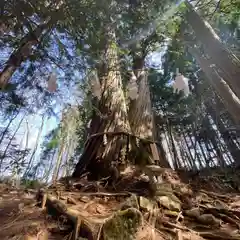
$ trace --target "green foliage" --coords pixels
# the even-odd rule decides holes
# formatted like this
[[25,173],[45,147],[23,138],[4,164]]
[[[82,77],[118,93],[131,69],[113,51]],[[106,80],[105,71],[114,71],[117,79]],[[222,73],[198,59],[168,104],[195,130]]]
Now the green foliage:
[[5,155],[3,160],[4,160],[5,169],[3,170],[5,171],[7,170],[11,172],[19,175],[22,174],[26,166],[26,160],[29,153],[29,149],[24,149],[22,150],[18,148],[20,146],[12,144],[11,148],[9,149],[7,154]]
[[21,186],[22,184],[25,188],[30,189],[38,189],[42,187],[43,187],[43,183],[42,183],[38,180],[34,179],[36,180],[26,179],[28,178],[25,178],[21,179]]
[[170,121],[173,125],[178,126],[182,125],[191,124],[197,118],[198,112],[196,106],[201,105],[201,99],[197,98],[193,90],[187,98],[183,98],[182,93],[173,93],[173,89],[170,83],[175,78],[175,74],[177,67],[183,75],[189,79],[189,83],[190,89],[194,89],[194,84],[192,83],[196,81],[195,74],[199,69],[191,55],[187,52],[179,37],[179,33],[180,29],[178,29],[172,39],[169,43],[168,48],[166,52],[162,58],[163,71],[160,72],[154,69],[150,70],[149,78],[149,82],[151,91],[152,103],[154,109],[157,115],[159,115],[166,120]]
[[82,106],[79,106],[79,111],[80,115],[79,122],[79,126],[76,133],[78,137],[78,142],[76,150],[76,154],[77,156],[82,153],[82,152],[84,148],[84,144],[87,139],[88,124],[91,119],[93,112],[93,108],[90,100],[86,98],[83,102]]
[[52,149],[57,148],[58,144],[59,144],[59,140],[56,138],[52,139],[51,140],[51,141],[47,143],[47,146],[45,146],[49,149]]
[[[181,41],[180,34],[180,25],[186,8],[185,4],[167,0],[137,1],[117,0],[89,0],[79,1],[75,0],[53,1],[36,0],[22,1],[9,0],[0,5],[1,9],[0,24],[0,49],[2,53],[0,61],[0,70],[4,68],[9,59],[10,54],[18,49],[27,35],[50,18],[55,19],[49,27],[44,27],[36,45],[32,46],[30,56],[24,60],[12,77],[11,81],[1,93],[0,99],[2,111],[1,115],[7,119],[20,111],[26,111],[32,113],[42,110],[50,115],[54,112],[55,108],[63,105],[67,102],[74,102],[70,87],[77,84],[83,87],[78,91],[82,93],[78,121],[74,122],[69,111],[66,115],[66,121],[58,126],[45,137],[40,160],[42,166],[51,160],[61,143],[68,137],[73,139],[77,136],[78,145],[76,151],[77,155],[81,154],[87,137],[86,127],[94,112],[97,112],[88,93],[86,76],[89,69],[93,69],[102,61],[106,43],[106,27],[110,25],[114,28],[116,35],[116,42],[112,42],[112,47],[118,51],[122,78],[125,87],[129,79],[129,71],[132,67],[133,58],[146,56],[167,44],[167,50],[162,59],[162,72],[155,69],[149,69],[149,80],[153,107],[157,114],[165,116],[176,124],[185,124],[198,117],[202,100],[195,92],[194,88],[195,74],[199,69],[195,61],[187,51]],[[238,0],[229,1],[223,0],[216,7],[216,2],[201,0],[200,13],[212,24],[219,35],[235,52],[239,54],[239,25],[240,9]],[[189,98],[182,98],[181,94],[174,94],[169,82],[173,79],[177,68],[190,80],[190,87],[194,90]],[[49,93],[45,87],[47,79],[53,70],[57,73],[59,86],[57,93]],[[73,121],[74,128],[66,128],[68,121]],[[204,84],[197,82],[201,89],[206,90]],[[70,161],[74,162],[74,156]],[[68,131],[73,130],[70,135]]]

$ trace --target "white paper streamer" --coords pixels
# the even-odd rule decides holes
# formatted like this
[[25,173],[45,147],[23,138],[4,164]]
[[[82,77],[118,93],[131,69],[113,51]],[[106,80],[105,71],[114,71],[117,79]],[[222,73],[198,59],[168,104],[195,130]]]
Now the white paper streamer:
[[[172,86],[175,93],[176,92],[183,91],[185,97],[187,97],[190,93],[188,82],[190,80],[182,75],[183,74],[177,73],[177,75],[174,82]],[[178,70],[177,71],[178,73]]]

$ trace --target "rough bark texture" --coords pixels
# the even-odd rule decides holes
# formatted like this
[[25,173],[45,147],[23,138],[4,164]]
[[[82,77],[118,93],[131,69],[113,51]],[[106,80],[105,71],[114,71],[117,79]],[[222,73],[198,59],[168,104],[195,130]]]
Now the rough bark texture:
[[[154,123],[152,108],[151,104],[150,91],[148,83],[148,75],[147,71],[144,67],[144,57],[133,57],[133,69],[136,79],[138,90],[138,94],[136,98],[130,101],[129,106],[129,114],[128,112],[130,127],[131,125],[131,130],[133,134],[142,138],[147,139],[154,141],[155,138],[154,133],[155,124]],[[160,161],[157,147],[155,143],[149,144],[151,145],[146,145],[144,151],[146,151],[150,154],[148,160],[151,161],[146,164],[152,164],[156,161],[158,161],[160,165],[159,159]]]
[[32,47],[37,45],[39,42],[40,38],[42,35],[44,30],[50,29],[52,26],[56,21],[56,17],[55,15],[46,23],[44,23],[38,26],[35,30],[31,31],[29,29],[29,31],[19,44],[19,46],[10,56],[7,62],[5,67],[0,74],[0,88],[4,88],[11,78],[14,73],[26,59],[28,59],[32,52]]
[[240,69],[240,60],[228,49],[226,47],[210,25],[199,16],[197,12],[193,9],[192,5],[186,1],[185,2],[187,6],[188,10],[185,17],[188,23],[192,28],[197,38],[203,45],[206,52],[210,57],[209,62],[211,64],[215,64],[219,70],[219,74],[224,80],[231,88],[234,93],[240,98],[240,87],[239,83]]
[[211,84],[215,89],[219,96],[221,96],[223,102],[225,106],[228,111],[232,116],[235,122],[235,123],[239,123],[240,119],[240,100],[234,93],[227,83],[219,75],[214,69],[210,67],[210,62],[199,53],[197,49],[192,47],[188,45],[188,48],[190,52],[196,60],[199,65],[209,80]]
[[153,137],[153,118],[151,104],[150,96],[150,92],[148,84],[148,78],[146,69],[144,69],[143,64],[142,62],[139,66],[135,66],[134,72],[137,80],[138,90],[138,97],[135,99],[130,101],[129,108],[129,119],[131,128],[134,134],[135,134],[143,138],[148,138],[152,139]]
[[[84,151],[77,165],[73,174],[74,177],[79,177],[83,172],[85,167],[94,175],[98,175],[102,171],[101,165],[106,171],[110,167],[112,162],[116,161],[119,157],[121,150],[126,143],[121,135],[114,136],[110,138],[105,134],[99,135],[95,137],[91,137],[93,134],[107,132],[130,132],[130,127],[128,122],[126,105],[124,95],[122,88],[122,81],[119,69],[117,52],[113,45],[116,41],[114,30],[106,29],[106,49],[104,55],[105,62],[98,68],[98,76],[100,77],[101,89],[101,96],[100,100],[96,100],[96,106],[97,111],[94,112],[89,132],[90,137],[86,142]],[[97,178],[100,176],[94,176]]]

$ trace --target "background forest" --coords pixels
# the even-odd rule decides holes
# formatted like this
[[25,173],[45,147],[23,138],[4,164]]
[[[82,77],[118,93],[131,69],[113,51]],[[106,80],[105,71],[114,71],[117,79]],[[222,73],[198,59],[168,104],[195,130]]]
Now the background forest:
[[[86,142],[92,134],[104,132],[127,132],[145,139],[155,141],[160,166],[197,171],[214,167],[238,166],[240,153],[239,131],[240,109],[240,85],[238,81],[240,74],[240,34],[239,25],[240,3],[236,0],[231,1],[223,0],[180,2],[167,0],[161,1],[137,1],[87,0],[83,1],[67,0],[46,1],[2,0],[0,4],[0,71],[1,94],[0,169],[2,176],[17,174],[24,179],[37,179],[44,182],[55,181],[59,178],[73,173],[77,176],[86,165],[93,164],[95,160],[83,161],[93,149],[86,150]],[[128,151],[123,142],[114,145],[111,137],[102,134],[95,144],[96,151],[100,151],[101,145],[113,148],[124,157]],[[178,70],[188,79],[190,94],[186,96],[180,92],[174,92],[172,86]],[[114,158],[110,150],[101,150],[104,156],[109,154]]]
[[205,239],[234,240],[240,239],[240,172],[240,0],[234,0],[31,0],[0,0],[0,223],[0,240],[45,240],[49,239],[82,240],[201,240]]

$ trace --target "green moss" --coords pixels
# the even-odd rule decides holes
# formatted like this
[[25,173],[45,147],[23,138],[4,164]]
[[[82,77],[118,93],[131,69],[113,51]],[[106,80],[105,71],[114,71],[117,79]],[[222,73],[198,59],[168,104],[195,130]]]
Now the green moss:
[[138,228],[142,223],[142,216],[139,210],[138,210],[134,208],[128,208],[128,209],[121,211],[117,212],[114,216],[103,225],[103,239],[106,240],[133,240]]
[[133,194],[131,197],[127,198],[125,202],[122,204],[121,209],[121,210],[125,210],[129,208],[134,208],[139,209],[139,206],[137,196]]

